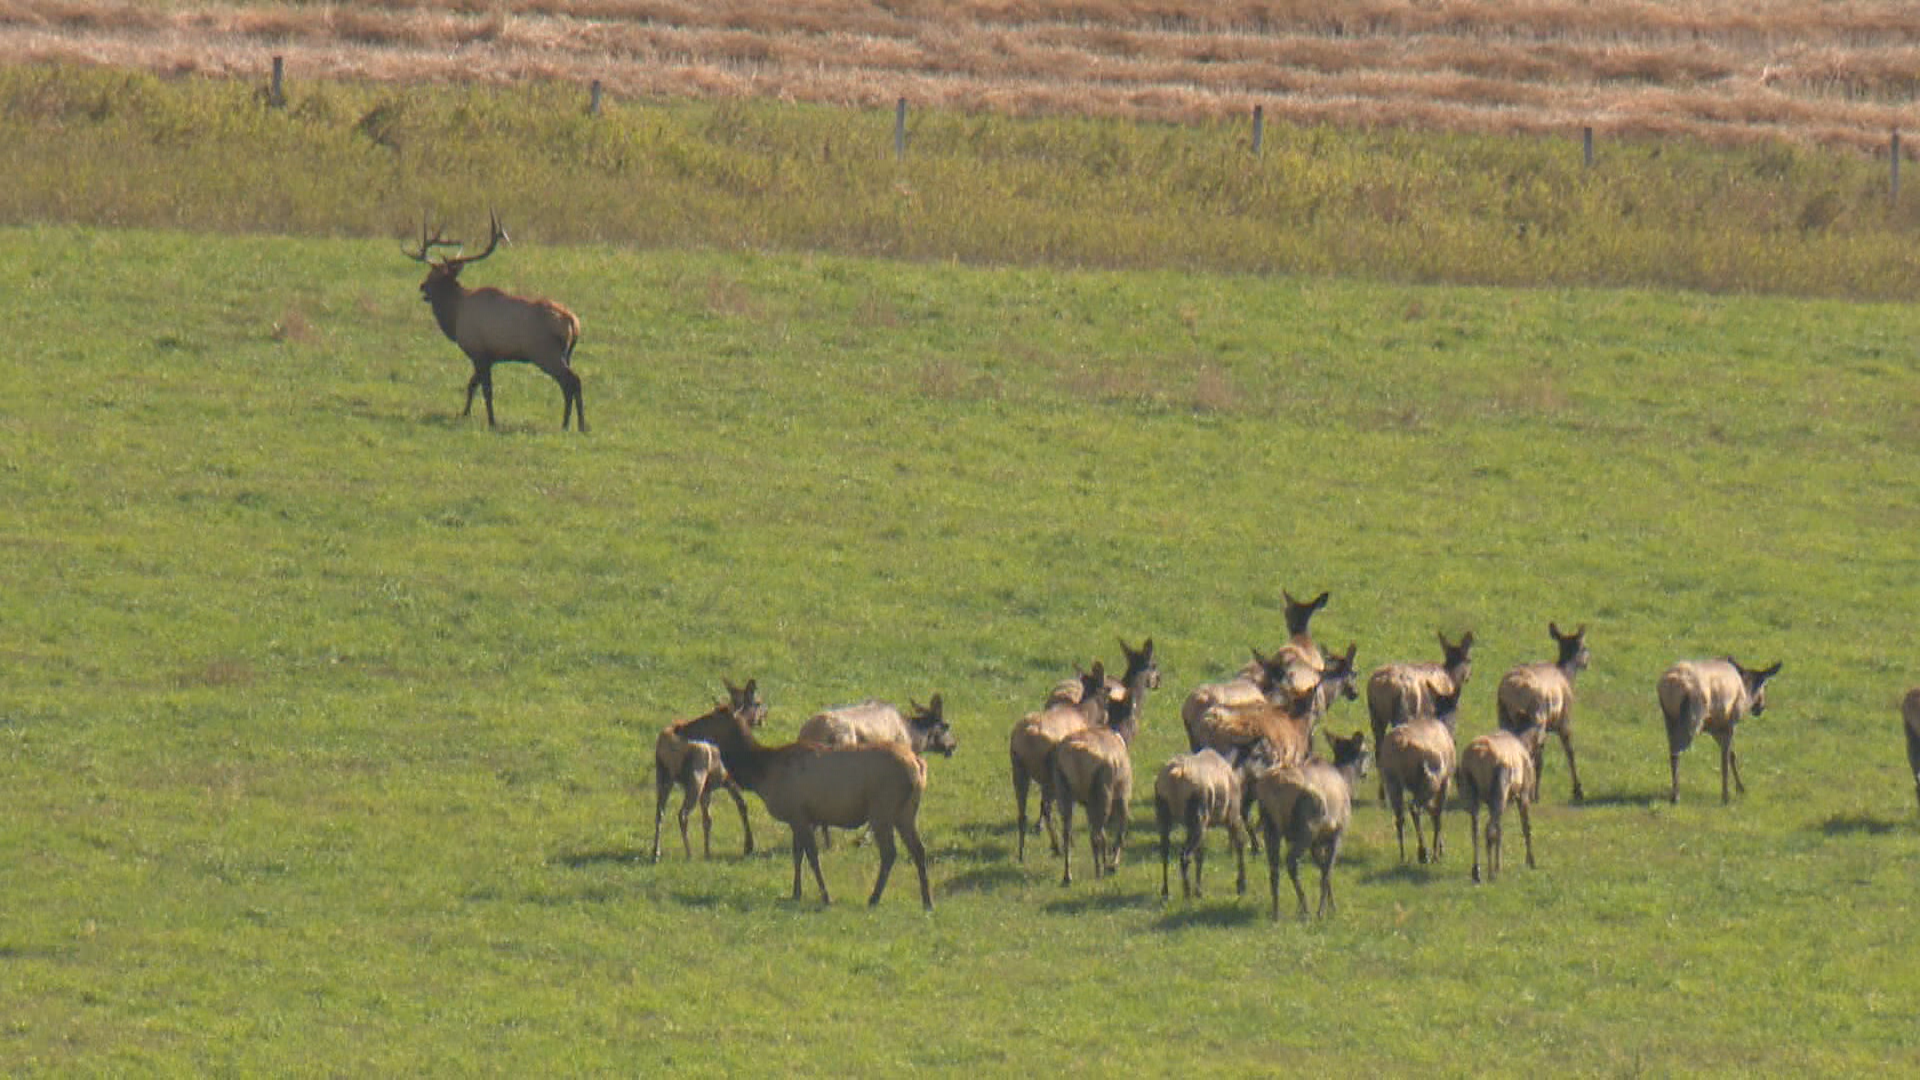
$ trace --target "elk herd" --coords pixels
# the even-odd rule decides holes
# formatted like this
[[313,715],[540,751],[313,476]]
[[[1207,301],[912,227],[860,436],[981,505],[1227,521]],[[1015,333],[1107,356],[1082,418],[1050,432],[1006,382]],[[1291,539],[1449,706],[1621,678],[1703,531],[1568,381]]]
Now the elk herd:
[[[1531,808],[1540,798],[1543,746],[1556,735],[1565,755],[1573,802],[1584,800],[1571,734],[1575,679],[1590,662],[1584,625],[1568,633],[1548,623],[1555,658],[1512,667],[1495,687],[1496,726],[1458,748],[1457,713],[1472,670],[1473,633],[1439,637],[1441,661],[1384,664],[1366,676],[1364,693],[1371,729],[1344,735],[1319,727],[1337,701],[1359,699],[1356,645],[1331,653],[1313,641],[1309,621],[1329,601],[1326,592],[1304,603],[1285,593],[1288,642],[1270,656],[1257,649],[1235,678],[1192,688],[1179,708],[1188,747],[1157,768],[1150,791],[1161,864],[1160,897],[1168,900],[1176,848],[1183,898],[1202,897],[1206,833],[1223,830],[1236,860],[1236,892],[1247,891],[1246,851],[1265,848],[1272,918],[1281,917],[1283,862],[1302,918],[1336,910],[1332,874],[1348,829],[1360,779],[1377,765],[1379,801],[1392,812],[1400,862],[1407,863],[1406,824],[1411,818],[1417,863],[1440,863],[1450,793],[1468,814],[1472,882],[1491,881],[1501,873],[1508,811],[1518,813],[1526,866],[1535,867]],[[802,899],[804,862],[826,902],[817,849],[828,828],[869,828],[881,863],[868,903],[879,902],[896,857],[896,835],[915,865],[923,905],[932,908],[926,854],[917,826],[930,752],[951,756],[958,747],[938,694],[905,710],[875,699],[815,714],[789,745],[764,746],[753,733],[768,711],[751,679],[703,715],[668,726],[656,739],[654,859],[660,858],[660,825],[673,788],[684,792],[679,821],[683,851],[691,857],[688,823],[694,808],[702,814],[703,850],[711,857],[709,800],[716,789],[728,791],[740,809],[746,854],[754,849],[742,788],[757,793],[771,815],[791,829],[794,900]],[[1014,722],[1007,741],[1014,800],[1014,859],[1026,862],[1028,839],[1044,832],[1065,886],[1073,884],[1074,815],[1083,815],[1092,876],[1100,878],[1118,870],[1127,833],[1134,774],[1132,751],[1150,693],[1161,685],[1153,640],[1136,647],[1119,642],[1126,665],[1116,678],[1099,662],[1052,687],[1039,707]],[[1668,738],[1671,803],[1679,800],[1679,757],[1703,729],[1720,747],[1722,803],[1745,791],[1732,741],[1739,722],[1765,711],[1767,686],[1783,664],[1751,668],[1730,658],[1676,661],[1655,684]],[[1901,703],[1908,754],[1920,800],[1920,686]],[[1299,871],[1304,856],[1317,872],[1317,900],[1311,907]]]

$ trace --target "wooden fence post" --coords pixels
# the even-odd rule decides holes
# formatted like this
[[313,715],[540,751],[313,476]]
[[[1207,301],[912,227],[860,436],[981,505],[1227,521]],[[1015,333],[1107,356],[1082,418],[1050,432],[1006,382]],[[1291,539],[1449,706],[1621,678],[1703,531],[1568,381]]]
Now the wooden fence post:
[[897,159],[903,160],[906,152],[906,131],[907,99],[903,95],[897,100],[894,133],[894,145]]
[[1253,110],[1252,145],[1252,151],[1255,156],[1259,156],[1262,151],[1264,118],[1262,105],[1256,104]]
[[1591,124],[1583,127],[1583,159],[1585,167],[1591,169],[1594,164],[1594,133]]
[[603,85],[600,79],[593,79],[590,85],[590,98],[588,111],[589,115],[596,116],[600,115],[602,107]]
[[1891,133],[1890,142],[1890,200],[1897,201],[1899,195],[1901,159],[1902,155],[1900,133],[1896,127]]
[[268,103],[271,107],[278,108],[284,107],[286,100],[284,92],[284,57],[275,54],[272,59],[271,81],[268,98]]

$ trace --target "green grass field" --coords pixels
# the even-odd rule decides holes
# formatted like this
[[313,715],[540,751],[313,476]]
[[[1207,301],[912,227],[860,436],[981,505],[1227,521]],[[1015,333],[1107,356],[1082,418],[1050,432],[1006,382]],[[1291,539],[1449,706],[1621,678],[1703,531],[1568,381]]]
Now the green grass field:
[[[560,433],[558,388],[521,365],[498,372],[500,431],[456,415],[468,368],[417,299],[418,269],[388,243],[33,226],[0,230],[0,507],[0,744],[9,794],[0,821],[0,1068],[9,1073],[662,1074],[1069,1071],[1848,1074],[1916,1067],[1912,897],[1920,834],[1894,703],[1913,681],[1920,391],[1906,306],[1625,291],[1502,290],[1180,273],[967,268],[838,257],[514,245],[468,278],[566,299],[587,325],[578,359],[594,433]],[[1160,904],[1148,778],[1179,745],[1178,699],[1282,639],[1281,589],[1333,591],[1315,631],[1374,664],[1436,657],[1435,628],[1479,635],[1462,734],[1490,729],[1498,674],[1549,653],[1548,620],[1590,627],[1575,728],[1589,801],[1573,807],[1554,746],[1535,823],[1540,868],[1470,885],[1465,815],[1450,819],[1446,864],[1398,866],[1391,819],[1364,789],[1327,922],[1268,921],[1263,865],[1240,900],[1218,836],[1204,902]],[[652,733],[751,675],[773,700],[768,737],[790,733],[811,710],[864,696],[945,697],[961,751],[934,763],[922,824],[932,850],[936,911],[915,904],[910,869],[870,911],[873,850],[840,843],[826,860],[836,904],[790,903],[785,833],[753,802],[760,854],[742,860],[733,809],[716,804],[716,860],[649,863]],[[1136,748],[1134,826],[1120,875],[1063,889],[1044,848],[1015,864],[1004,736],[1063,672],[1151,634],[1166,677]],[[1723,808],[1710,742],[1683,760],[1681,805],[1670,808],[1654,680],[1671,659],[1727,653],[1786,666],[1739,742],[1750,794]]]

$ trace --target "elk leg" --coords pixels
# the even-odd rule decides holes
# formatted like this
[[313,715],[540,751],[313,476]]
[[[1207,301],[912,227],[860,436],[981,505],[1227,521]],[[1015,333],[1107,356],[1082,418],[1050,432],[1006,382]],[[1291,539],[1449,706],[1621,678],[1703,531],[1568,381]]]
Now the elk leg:
[[1188,896],[1187,870],[1190,861],[1193,868],[1191,895],[1194,899],[1203,897],[1203,881],[1204,853],[1203,836],[1204,824],[1198,799],[1189,801],[1186,814],[1186,835],[1182,853],[1183,898]]
[[1481,836],[1479,824],[1479,802],[1476,792],[1469,806],[1470,822],[1470,842],[1472,849],[1472,861],[1471,880],[1476,883],[1481,882]]
[[1730,732],[1728,738],[1727,758],[1731,771],[1736,792],[1745,795],[1745,789],[1739,770],[1737,753],[1732,747],[1732,733]]
[[1059,850],[1063,858],[1063,876],[1061,884],[1065,886],[1072,884],[1071,869],[1071,823],[1074,802],[1070,797],[1060,800],[1060,837]]
[[1671,776],[1670,799],[1670,804],[1677,805],[1678,797],[1678,764],[1680,757],[1680,752],[1676,750],[1670,753],[1670,772]]
[[672,780],[663,766],[656,765],[656,792],[657,796],[655,825],[652,848],[652,860],[658,862],[660,855],[660,842],[661,826],[666,806],[670,796]]
[[[815,843],[812,825],[794,827],[797,842],[802,845],[808,863],[820,892],[823,905],[830,905],[831,901],[819,864],[817,847]],[[798,868],[796,864],[796,899],[798,899]]]
[[1343,833],[1336,833],[1324,843],[1324,858],[1320,863],[1320,903],[1316,915],[1321,916],[1338,912],[1331,884],[1331,871],[1337,860],[1343,839]]
[[747,804],[736,782],[729,780],[727,784],[727,790],[735,802],[741,818],[745,837],[743,851],[743,857],[752,855],[754,851],[754,844]]
[[1432,809],[1432,862],[1437,863],[1441,860],[1443,848],[1442,831],[1442,822],[1450,784],[1442,781],[1437,791]]
[[1564,724],[1558,729],[1558,735],[1566,756],[1572,784],[1572,801],[1581,802],[1584,798],[1583,790],[1578,775],[1574,748],[1569,727]]
[[1298,869],[1300,854],[1299,846],[1290,837],[1286,861],[1287,870],[1298,900],[1298,913],[1301,918],[1306,918],[1309,913],[1304,891],[1299,878]]
[[869,907],[879,904],[896,857],[896,850],[892,826],[884,823],[874,823],[871,828],[879,858],[879,869],[874,888],[869,900]]
[[1024,863],[1024,853],[1028,826],[1026,810],[1030,779],[1023,764],[1015,757],[1012,761],[1012,777],[1016,802],[1017,861]]
[[1265,834],[1266,852],[1268,865],[1271,903],[1271,918],[1277,922],[1280,917],[1280,896],[1279,891],[1280,869],[1280,858],[1278,829],[1272,818],[1263,816],[1262,827]]
[[933,906],[931,898],[926,851],[917,830],[917,824],[911,820],[896,824],[901,840],[907,849],[909,856],[914,862],[917,873],[924,909],[930,911]]
[[[1503,847],[1503,835],[1502,818],[1505,807],[1506,797],[1503,793],[1496,796],[1489,810],[1486,837],[1488,872],[1488,882],[1496,881],[1502,863]],[[1502,779],[1496,774],[1496,785],[1503,783]],[[1523,796],[1520,801],[1524,806],[1525,800]]]
[[[1162,860],[1162,884],[1161,897],[1164,901],[1170,897],[1170,874],[1172,815],[1171,809],[1164,800],[1155,796],[1156,823]],[[1183,849],[1183,898],[1186,894],[1186,869]]]
[[677,816],[679,829],[683,842],[683,852],[686,858],[691,859],[691,852],[688,831],[690,817],[699,797],[699,786],[697,782],[690,780],[684,786],[683,802]]
[[711,838],[712,816],[710,806],[713,785],[709,783],[702,788],[699,806],[703,831],[703,859],[710,860],[712,856],[711,851]]
[[1522,825],[1527,867],[1532,870],[1536,868],[1532,844],[1529,806],[1525,801],[1521,801],[1518,806]]
[[[1404,829],[1403,794],[1397,787],[1386,793],[1386,799],[1391,805],[1394,816],[1400,861],[1403,865],[1406,860],[1404,840]],[[1419,841],[1419,824],[1418,815],[1416,810],[1415,821],[1416,840]],[[1419,862],[1426,862],[1423,850]]]

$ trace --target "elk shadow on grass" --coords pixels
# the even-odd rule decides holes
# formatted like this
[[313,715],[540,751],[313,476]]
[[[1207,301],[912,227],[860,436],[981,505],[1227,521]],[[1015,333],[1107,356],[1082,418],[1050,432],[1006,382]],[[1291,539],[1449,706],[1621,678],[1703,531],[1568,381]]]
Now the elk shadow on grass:
[[935,891],[943,896],[967,894],[995,894],[1010,888],[1026,889],[1032,885],[1032,877],[1027,869],[1017,864],[1003,862],[995,864],[987,864],[943,876],[935,885]]
[[1891,820],[1864,813],[1843,813],[1832,815],[1819,824],[1818,828],[1829,837],[1853,835],[1876,836],[1889,834],[1909,826],[1907,819]]
[[[1092,912],[1114,912],[1157,908],[1159,904],[1157,893],[1140,892],[1136,893],[1107,893],[1071,896],[1049,901],[1042,905],[1042,910],[1051,915],[1079,916]],[[1080,888],[1078,884],[1067,888]]]
[[1619,807],[1647,809],[1669,801],[1669,793],[1665,791],[1651,792],[1631,792],[1617,791],[1610,793],[1587,797],[1578,803],[1567,803],[1566,805],[1576,809],[1584,807],[1602,808]]
[[1452,862],[1451,853],[1448,860],[1423,864],[1413,861],[1403,863],[1395,862],[1357,876],[1358,880],[1370,885],[1384,883],[1423,886],[1435,884],[1451,876],[1447,870],[1447,863]]
[[1250,889],[1248,894],[1234,902],[1220,901],[1181,901],[1179,906],[1165,912],[1153,924],[1154,930],[1171,931],[1194,927],[1212,927],[1221,928],[1250,926],[1265,921],[1265,907],[1250,900],[1256,894]]
[[548,858],[548,865],[565,867],[571,869],[586,869],[607,864],[652,864],[651,850],[634,847],[611,847],[609,848],[561,852]]

